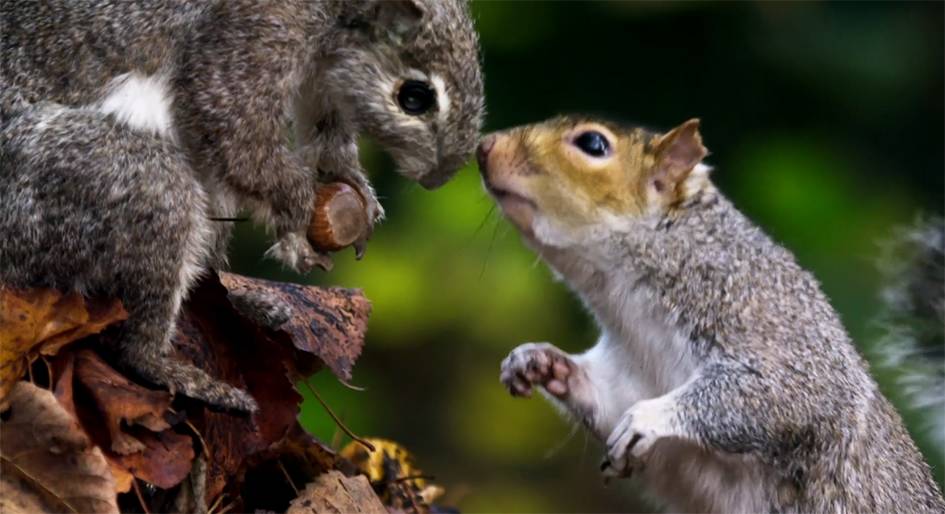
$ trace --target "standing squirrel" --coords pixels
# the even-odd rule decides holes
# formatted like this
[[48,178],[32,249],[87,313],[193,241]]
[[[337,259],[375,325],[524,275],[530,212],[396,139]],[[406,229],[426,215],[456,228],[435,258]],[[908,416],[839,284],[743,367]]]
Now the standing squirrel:
[[698,120],[690,120],[663,135],[585,118],[563,117],[486,136],[477,150],[484,184],[525,240],[582,299],[603,331],[595,347],[572,356],[547,343],[528,343],[515,348],[502,364],[501,380],[514,396],[527,396],[536,388],[606,444],[605,475],[636,476],[675,512],[943,512],[945,502],[927,466],[892,405],[885,399],[814,277],[799,266],[790,252],[775,243],[745,217],[711,184]]
[[[469,158],[478,140],[484,105],[477,36],[465,0],[69,0],[5,0],[0,7],[0,282],[15,287],[47,286],[89,294],[118,296],[130,314],[120,337],[120,359],[146,379],[221,406],[253,411],[257,404],[244,392],[213,380],[201,370],[167,358],[178,310],[189,288],[204,268],[224,266],[231,224],[211,221],[247,209],[276,236],[268,253],[301,274],[328,260],[305,240],[319,183],[340,180],[354,185],[366,200],[371,224],[380,219],[383,212],[359,163],[357,139],[363,131],[391,152],[401,173],[429,189],[443,184]],[[261,299],[241,299],[234,304],[266,308]],[[279,318],[277,305],[260,318]]]

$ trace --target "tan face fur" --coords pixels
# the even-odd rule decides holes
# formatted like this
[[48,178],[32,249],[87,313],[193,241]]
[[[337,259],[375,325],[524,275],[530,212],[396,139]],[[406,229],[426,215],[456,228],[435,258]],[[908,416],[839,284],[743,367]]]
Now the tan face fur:
[[[698,131],[698,120],[689,120],[666,134],[655,134],[639,128],[622,128],[610,123],[585,119],[559,117],[540,123],[491,134],[483,138],[478,151],[479,163],[485,186],[496,199],[506,216],[528,237],[553,246],[565,245],[618,230],[635,219],[671,211],[711,187],[707,175],[708,168],[699,163],[707,153]],[[586,152],[588,138],[597,141],[599,151],[602,138],[604,152]]]

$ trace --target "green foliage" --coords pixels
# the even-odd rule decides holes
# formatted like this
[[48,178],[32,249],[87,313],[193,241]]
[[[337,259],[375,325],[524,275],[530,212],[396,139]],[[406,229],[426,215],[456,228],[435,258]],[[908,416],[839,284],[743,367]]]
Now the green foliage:
[[[943,8],[938,3],[787,3],[473,2],[483,43],[489,112],[488,130],[530,122],[564,111],[583,111],[666,129],[692,116],[701,117],[716,181],[731,198],[814,271],[864,351],[875,339],[879,278],[874,263],[878,241],[922,211],[941,212],[943,203]],[[355,372],[355,383],[369,387],[367,393],[344,389],[324,373],[314,380],[319,391],[357,433],[395,438],[416,454],[420,465],[447,487],[447,498],[468,512],[581,511],[629,510],[647,505],[623,487],[604,488],[598,476],[599,447],[580,433],[569,439],[570,428],[542,401],[508,398],[498,381],[498,365],[509,349],[522,342],[546,340],[575,351],[590,345],[597,334],[579,304],[528,251],[482,191],[475,165],[466,166],[450,184],[430,193],[397,176],[387,158],[366,141],[362,162],[371,170],[389,217],[378,229],[363,261],[355,263],[351,251],[337,255],[335,271],[297,278],[261,258],[267,239],[252,227],[240,227],[233,253],[234,270],[251,275],[363,288],[374,305],[366,350]],[[317,402],[306,401],[302,422],[324,440],[331,440],[336,429]],[[897,397],[889,373],[877,373],[884,390]],[[942,457],[930,456],[941,477]],[[907,420],[915,425],[922,418],[911,412]]]

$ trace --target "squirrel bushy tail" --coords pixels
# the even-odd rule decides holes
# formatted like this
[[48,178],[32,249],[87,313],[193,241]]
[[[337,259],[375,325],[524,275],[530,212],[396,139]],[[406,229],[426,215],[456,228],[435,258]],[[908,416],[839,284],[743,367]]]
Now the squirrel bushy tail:
[[911,226],[900,229],[884,246],[879,265],[886,281],[880,295],[884,309],[878,320],[884,331],[877,348],[883,365],[898,372],[897,384],[901,387],[911,407],[924,412],[928,434],[939,450],[945,449],[945,219],[937,217],[919,220]]

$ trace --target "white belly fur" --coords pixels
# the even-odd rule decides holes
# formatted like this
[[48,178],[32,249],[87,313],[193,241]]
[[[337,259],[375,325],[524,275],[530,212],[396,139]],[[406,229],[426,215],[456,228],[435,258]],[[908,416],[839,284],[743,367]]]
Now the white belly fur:
[[[669,323],[665,315],[653,311],[653,303],[645,290],[638,289],[628,293],[610,293],[611,305],[619,306],[611,315],[600,313],[599,321],[606,326],[605,332],[595,346],[576,358],[588,367],[588,374],[595,385],[599,414],[596,420],[605,440],[623,413],[638,401],[660,396],[684,384],[699,372],[698,362],[692,352],[693,345],[687,334]],[[761,512],[766,508],[765,491],[770,489],[764,466],[753,457],[723,454],[703,449],[689,442],[674,439],[657,442],[652,449],[645,466],[638,475],[646,490],[673,512],[709,512],[748,513]]]

